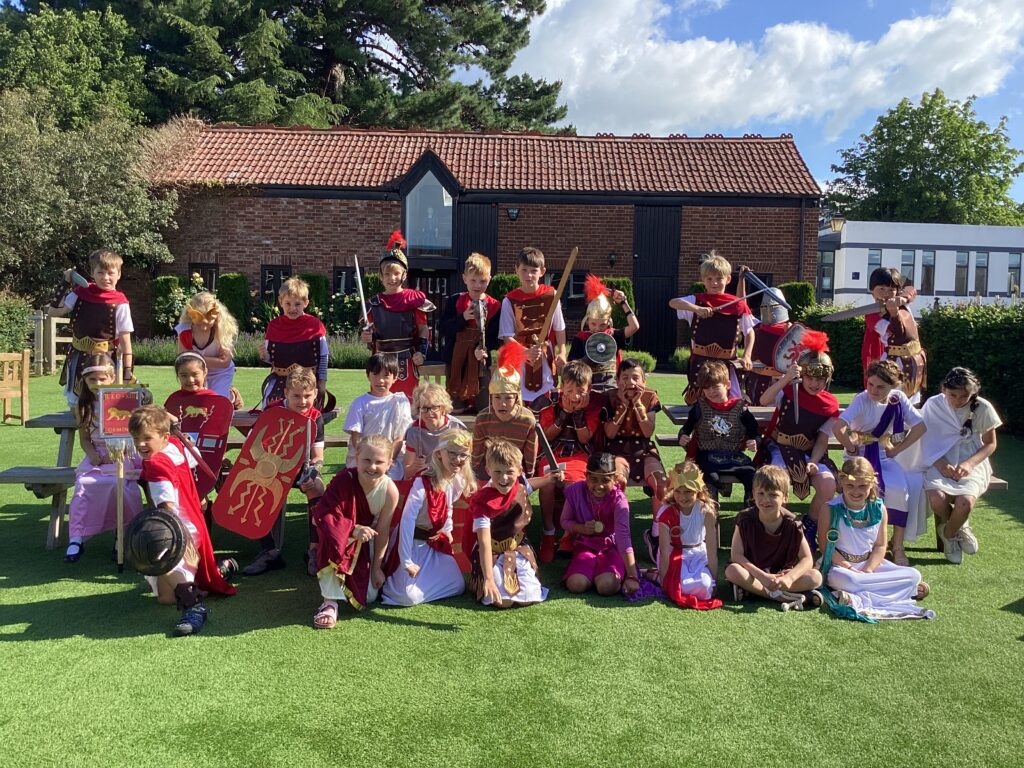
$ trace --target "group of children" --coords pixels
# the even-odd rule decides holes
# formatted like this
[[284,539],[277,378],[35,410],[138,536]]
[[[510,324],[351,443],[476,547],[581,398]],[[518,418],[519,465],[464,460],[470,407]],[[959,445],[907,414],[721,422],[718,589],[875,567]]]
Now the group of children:
[[[422,292],[403,287],[409,265],[396,232],[380,265],[384,292],[369,299],[367,391],[348,406],[344,427],[350,438],[345,467],[325,485],[318,472],[324,463],[323,410],[334,407],[327,386],[326,332],[319,320],[307,313],[308,287],[295,277],[284,282],[278,299],[284,313],[269,324],[261,354],[272,368],[263,386],[261,408],[285,408],[309,419],[314,433],[296,486],[308,497],[307,571],[319,584],[321,599],[312,623],[322,630],[336,626],[341,602],[359,609],[378,599],[387,605],[411,605],[461,594],[468,582],[480,603],[502,607],[540,602],[547,596],[538,568],[561,552],[570,559],[562,580],[569,591],[634,596],[651,587],[686,608],[717,608],[718,492],[736,480],[742,487],[747,508],[738,515],[725,574],[738,600],[751,593],[796,610],[826,602],[837,613],[864,620],[932,616],[916,604],[929,590],[907,561],[903,542],[920,534],[934,511],[947,558],[956,563],[979,547],[967,518],[987,486],[999,419],[970,370],[957,367],[920,411],[910,402],[924,383],[924,357],[897,273],[877,269],[870,286],[883,310],[867,322],[865,388],[844,411],[828,389],[834,371],[824,335],[806,331],[794,363],[785,371],[773,370],[757,329],[774,338],[789,325],[777,295],[765,297],[765,323],[758,324],[744,300],[725,292],[733,268],[713,252],[700,267],[705,291],[670,302],[692,327],[687,419],[678,436],[688,459],[666,473],[653,435],[660,402],[640,364],[621,352],[640,325],[624,294],[589,276],[587,313],[567,352],[567,331],[555,291],[543,283],[545,255],[528,247],[516,259],[520,286],[498,302],[486,295],[491,263],[478,253],[465,260],[466,292],[448,299],[441,322],[448,370],[447,387],[416,379],[429,345],[427,315],[435,309]],[[194,634],[206,620],[205,593],[231,594],[235,560],[215,561],[188,445],[172,435],[172,417],[161,407],[144,406],[129,424],[139,455],[129,460],[125,479],[126,519],[139,515],[139,480],[147,481],[152,504],[181,518],[178,529],[166,520],[130,527],[131,552],[160,551],[160,565],[144,566],[158,599],[183,610],[175,633]],[[97,431],[96,392],[131,373],[131,319],[125,297],[115,290],[121,259],[107,250],[89,258],[94,284],[77,289],[54,311],[72,313],[73,349],[66,366],[67,398],[77,416],[84,453],[71,506],[68,563],[81,558],[86,537],[112,527],[110,498],[117,481]],[[182,391],[222,398],[238,409],[242,399],[232,383],[236,323],[215,296],[206,292],[194,295],[180,317],[176,370]],[[626,485],[640,483],[653,498],[653,526],[643,533],[654,568],[641,571],[634,553]],[[283,566],[283,501],[274,526],[243,573],[252,577]],[[775,412],[763,430],[748,410],[741,385]],[[814,490],[810,513],[798,519],[784,508],[792,490],[803,500]],[[527,537],[538,491],[543,533],[536,552]],[[833,435],[848,454],[840,469],[827,458]],[[167,563],[172,547],[156,547],[161,536],[179,542],[181,557]],[[612,307],[618,304],[628,321],[624,329],[612,328]],[[456,415],[474,414],[472,434]],[[502,340],[494,366],[488,353]]]

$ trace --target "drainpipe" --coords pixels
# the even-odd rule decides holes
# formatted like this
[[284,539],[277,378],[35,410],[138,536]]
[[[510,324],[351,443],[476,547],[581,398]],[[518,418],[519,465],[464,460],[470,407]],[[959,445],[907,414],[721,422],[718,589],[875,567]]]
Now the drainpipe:
[[804,268],[803,255],[805,239],[805,210],[806,198],[801,197],[800,202],[799,246],[798,257],[797,280],[804,281]]

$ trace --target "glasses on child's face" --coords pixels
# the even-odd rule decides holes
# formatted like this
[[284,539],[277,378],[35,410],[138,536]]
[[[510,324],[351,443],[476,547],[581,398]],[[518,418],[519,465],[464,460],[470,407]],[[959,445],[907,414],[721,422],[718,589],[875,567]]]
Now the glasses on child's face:
[[470,454],[463,452],[459,452],[447,451],[448,456],[450,461],[457,464],[461,464],[465,462],[469,458]]
[[420,412],[426,413],[430,413],[439,412],[443,411],[444,406],[440,404],[435,404],[431,405],[421,405],[419,408]]

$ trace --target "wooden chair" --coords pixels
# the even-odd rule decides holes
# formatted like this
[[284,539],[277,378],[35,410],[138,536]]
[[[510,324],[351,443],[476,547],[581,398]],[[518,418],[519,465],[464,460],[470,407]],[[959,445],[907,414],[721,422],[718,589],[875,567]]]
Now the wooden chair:
[[[19,418],[23,426],[28,417],[29,407],[29,381],[31,360],[30,350],[26,349],[19,353],[0,353],[0,399],[2,399],[2,416],[4,424],[11,418]],[[14,417],[13,412],[12,401],[17,398],[21,399],[20,417]]]

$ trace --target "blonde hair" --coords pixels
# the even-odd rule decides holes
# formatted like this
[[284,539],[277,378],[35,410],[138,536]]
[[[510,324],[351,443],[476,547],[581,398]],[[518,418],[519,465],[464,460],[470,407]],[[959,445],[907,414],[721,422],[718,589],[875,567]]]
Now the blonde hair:
[[360,437],[356,452],[357,457],[364,448],[371,448],[384,451],[390,460],[392,456],[394,445],[393,441],[381,434],[368,434]]
[[285,392],[291,390],[295,390],[301,392],[305,392],[317,389],[317,380],[312,369],[300,367],[292,370],[286,376],[284,388]]
[[755,474],[753,480],[753,487],[761,489],[768,492],[781,492],[788,501],[791,487],[791,481],[789,473],[786,469],[772,465],[766,465],[759,468]]
[[731,264],[714,250],[711,250],[706,256],[700,264],[700,276],[703,279],[710,275],[717,275],[729,278],[732,272]]
[[308,301],[309,297],[309,286],[305,281],[297,277],[290,277],[282,283],[278,293],[278,299],[281,300],[288,296],[294,296]]
[[207,291],[201,291],[192,296],[180,315],[179,322],[191,327],[193,323],[188,311],[190,307],[207,315],[211,310],[216,309],[216,315],[213,326],[213,336],[222,349],[233,355],[235,344],[239,331],[238,322],[231,314],[223,303],[219,301],[215,295]]
[[438,446],[431,455],[430,464],[423,474],[430,477],[435,487],[440,490],[445,490],[452,484],[456,476],[461,478],[463,495],[469,496],[477,489],[477,483],[472,468],[472,461],[468,458],[451,476],[447,475],[441,454],[451,444],[466,448],[467,452],[471,451],[472,443],[472,438],[467,431],[457,428],[449,428],[438,438]]
[[[412,413],[414,418],[418,418],[419,410],[424,404],[442,404],[446,416],[451,413],[453,405],[450,395],[445,388],[438,383],[424,380],[416,386],[412,394]],[[436,401],[429,403],[423,401]]]
[[[839,474],[840,483],[846,480],[868,480],[871,484],[871,489],[869,493],[869,499],[873,500],[877,498],[878,486],[877,474],[868,459],[859,456],[847,459],[843,464]],[[840,486],[840,492],[842,492],[841,484]]]
[[394,269],[400,270],[404,275],[407,274],[407,269],[400,262],[393,260],[387,260],[380,267],[380,273],[382,276],[388,272]]
[[[663,504],[672,504],[674,507],[674,494],[677,489],[677,486],[672,485],[672,479],[676,472],[699,471],[699,467],[692,460],[687,460],[676,466],[674,471],[669,474],[669,484],[664,495],[661,500]],[[702,503],[704,510],[710,512],[717,517],[719,505],[711,496],[707,486],[701,479],[701,488],[695,492],[698,500]],[[704,474],[700,473],[702,478]]]
[[477,252],[473,252],[466,259],[463,270],[464,274],[468,274],[491,275],[491,262],[487,257]]
[[166,435],[170,433],[171,418],[167,411],[155,405],[147,405],[136,409],[130,417],[128,426],[130,434],[135,437],[146,431],[152,430],[161,435]]
[[109,269],[114,268],[121,270],[123,266],[123,260],[121,256],[114,251],[109,249],[99,249],[92,252],[88,258],[89,264],[90,272],[100,268]]
[[507,440],[501,439],[495,439],[488,442],[485,455],[485,466],[488,470],[492,467],[522,468],[523,458],[521,449]]
[[887,384],[894,387],[900,384],[903,378],[903,373],[899,366],[892,360],[887,359],[873,362],[869,364],[866,370],[866,378],[874,376],[878,378]]

